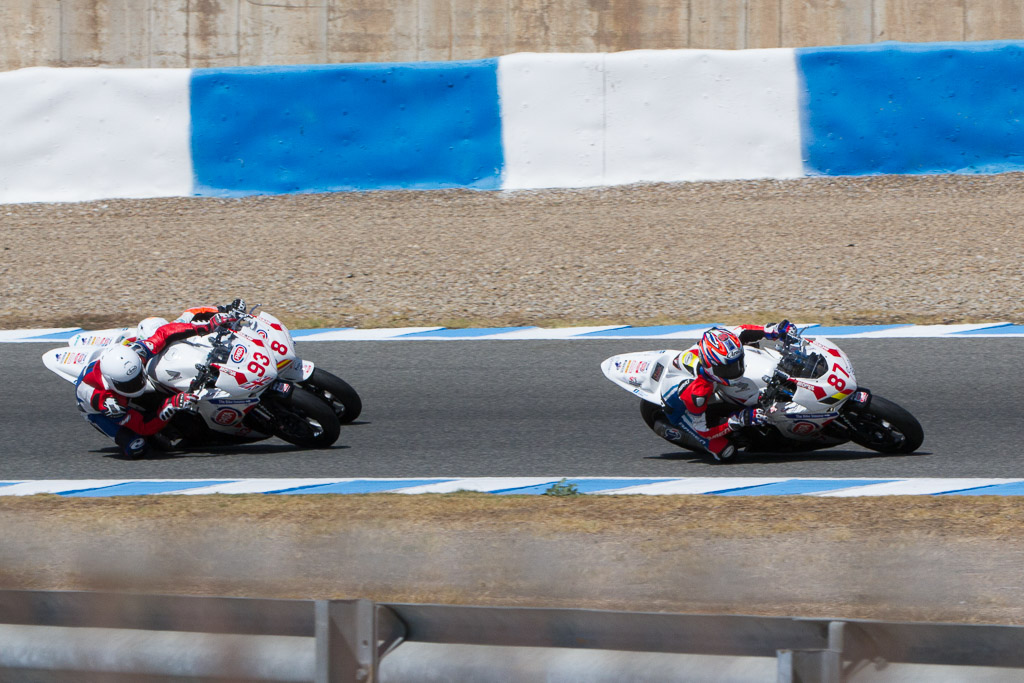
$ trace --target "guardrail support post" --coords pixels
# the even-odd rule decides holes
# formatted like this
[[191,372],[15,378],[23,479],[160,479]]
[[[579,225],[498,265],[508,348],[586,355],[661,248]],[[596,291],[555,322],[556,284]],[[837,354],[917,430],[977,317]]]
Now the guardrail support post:
[[376,610],[373,601],[359,599],[355,600],[315,600],[316,683],[373,683],[377,681],[377,662]]
[[778,683],[842,683],[842,659],[845,622],[835,621],[829,623],[828,632],[828,649],[777,650],[778,674],[777,679]]
[[841,683],[840,670],[840,653],[832,650],[824,649],[817,650],[778,650],[778,683]]

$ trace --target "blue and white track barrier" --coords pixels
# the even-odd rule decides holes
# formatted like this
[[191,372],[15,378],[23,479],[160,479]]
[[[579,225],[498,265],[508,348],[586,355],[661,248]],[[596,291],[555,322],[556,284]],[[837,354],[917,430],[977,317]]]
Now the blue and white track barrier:
[[0,73],[0,203],[78,201],[120,197],[229,196],[351,190],[456,188],[513,189],[602,186],[628,183],[847,175],[942,173],[991,173],[1024,170],[1024,41],[948,43],[881,43],[853,46],[735,50],[647,50],[584,54],[519,54],[473,61],[179,69],[30,68]]
[[261,494],[288,495],[392,493],[400,494],[452,493],[459,491],[483,492],[500,495],[540,495],[557,485],[570,485],[580,494],[619,495],[681,495],[760,496],[794,495],[817,497],[853,497],[902,495],[1011,496],[1024,495],[1024,479],[996,479],[974,478],[955,479],[845,478],[739,478],[727,477],[705,478],[634,478],[485,477],[481,478],[267,479],[143,480],[0,480],[0,496],[19,496],[39,494],[53,494],[65,497],[100,497],[154,495]]
[[[554,328],[527,327],[481,328],[410,327],[372,329],[342,328],[291,330],[293,339],[304,342],[331,341],[526,340],[612,340],[616,339],[697,340],[712,324],[688,324],[639,327],[624,325]],[[804,336],[824,336],[837,339],[860,338],[995,338],[1024,337],[1024,326],[1007,322],[936,325],[915,325],[909,324],[826,326],[814,324],[799,324]],[[0,330],[0,342],[51,342],[59,344],[82,332],[81,328],[48,328],[38,329]]]

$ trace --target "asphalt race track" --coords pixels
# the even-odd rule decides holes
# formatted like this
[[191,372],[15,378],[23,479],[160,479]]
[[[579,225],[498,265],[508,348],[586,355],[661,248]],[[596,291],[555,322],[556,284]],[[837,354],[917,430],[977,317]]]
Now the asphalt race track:
[[5,344],[0,347],[0,372],[6,381],[0,400],[0,479],[67,479],[297,477],[596,476],[1021,477],[1021,399],[1016,389],[1024,384],[1023,339],[835,339],[851,357],[860,384],[903,405],[917,416],[926,431],[922,451],[910,456],[884,456],[850,445],[810,454],[757,457],[722,466],[670,446],[648,430],[640,418],[637,399],[602,377],[599,361],[616,353],[660,348],[654,340],[578,341],[440,341],[299,343],[299,353],[348,380],[363,396],[364,413],[356,423],[344,428],[334,449],[304,452],[276,440],[235,448],[133,461],[121,459],[108,440],[85,423],[75,405],[72,385],[46,370],[39,357],[55,344]]

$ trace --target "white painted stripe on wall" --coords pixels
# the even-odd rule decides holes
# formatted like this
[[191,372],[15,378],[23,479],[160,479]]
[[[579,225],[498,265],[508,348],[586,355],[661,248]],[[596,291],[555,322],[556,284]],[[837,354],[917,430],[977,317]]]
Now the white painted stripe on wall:
[[190,143],[189,69],[119,69],[35,67],[0,73],[0,203],[82,201],[110,198],[139,198],[192,195],[193,182]]
[[604,184],[604,54],[542,54],[524,53],[499,57],[498,83],[505,165],[502,183],[503,189],[526,189],[594,186]]
[[749,50],[649,50],[614,53],[607,55],[606,172],[604,182],[609,185],[651,181],[677,181],[767,178],[795,178],[804,176],[800,124],[797,67],[794,50],[781,48]]
[[609,185],[639,182],[763,178],[794,178],[804,176],[801,145],[797,65],[792,48],[748,50],[643,50],[606,54],[517,54],[500,58],[498,74],[505,157],[504,189]]

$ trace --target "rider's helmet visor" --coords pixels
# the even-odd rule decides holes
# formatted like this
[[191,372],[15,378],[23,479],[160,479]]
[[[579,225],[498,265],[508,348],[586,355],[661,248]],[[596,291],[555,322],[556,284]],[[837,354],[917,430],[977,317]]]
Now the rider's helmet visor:
[[720,378],[726,380],[732,380],[737,379],[743,375],[744,369],[744,360],[742,356],[729,363],[716,366],[713,373]]
[[141,372],[134,377],[128,380],[122,381],[113,381],[112,383],[115,391],[122,394],[128,395],[137,393],[141,391],[145,385],[146,379],[145,373]]

